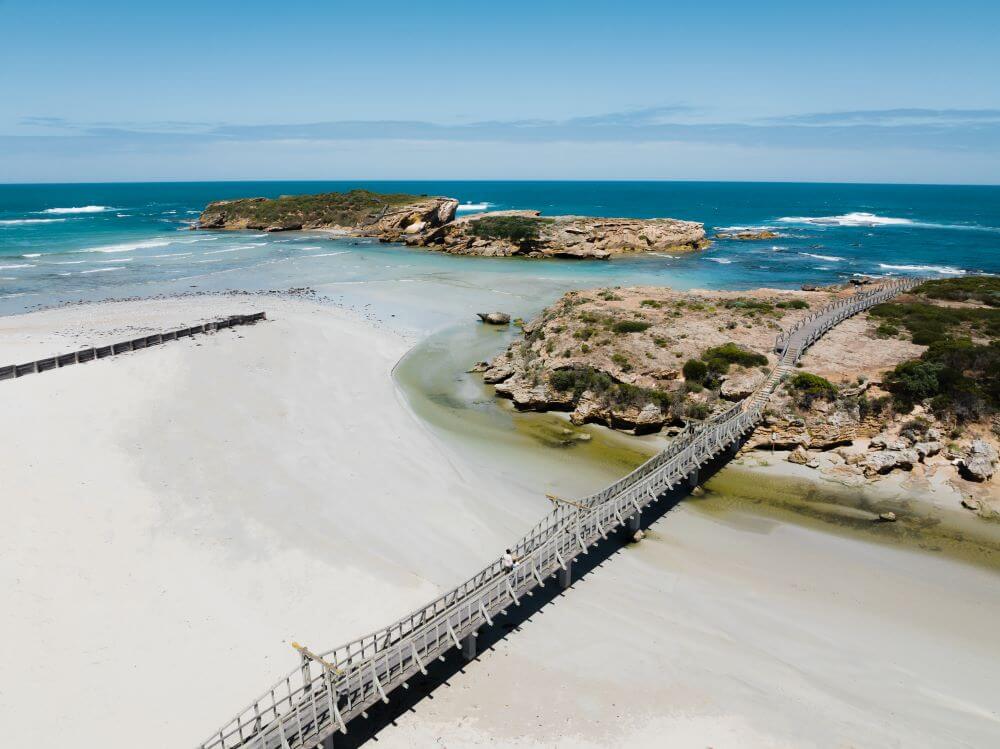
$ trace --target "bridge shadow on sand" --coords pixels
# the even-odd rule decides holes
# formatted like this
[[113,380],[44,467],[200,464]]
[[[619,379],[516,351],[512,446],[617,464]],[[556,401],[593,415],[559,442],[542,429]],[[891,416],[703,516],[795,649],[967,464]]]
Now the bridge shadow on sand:
[[[422,701],[435,699],[433,692],[441,687],[450,687],[450,679],[475,661],[467,661],[458,648],[454,648],[443,658],[427,664],[427,675],[417,674],[408,680],[409,688],[397,690],[388,704],[378,703],[369,709],[367,719],[357,718],[349,724],[347,734],[336,733],[322,745],[325,749],[350,749],[379,741],[378,735],[387,725],[395,725],[399,717],[409,712],[416,712]],[[520,606],[510,605],[505,613],[494,617],[494,625],[479,628],[476,643],[478,653],[493,649],[499,643],[515,635],[537,614],[561,597],[573,595],[573,584],[566,590],[560,587],[555,577],[549,577],[544,587],[536,588],[531,595],[522,597]],[[622,527],[590,547],[588,554],[579,556],[573,561],[572,570],[574,584],[602,566],[631,542],[629,533]],[[647,528],[662,518],[692,493],[690,487],[684,486],[666,492],[641,512],[640,527]],[[707,480],[728,464],[732,455],[726,451],[701,467],[699,475],[702,481]],[[749,434],[737,443],[741,446]]]

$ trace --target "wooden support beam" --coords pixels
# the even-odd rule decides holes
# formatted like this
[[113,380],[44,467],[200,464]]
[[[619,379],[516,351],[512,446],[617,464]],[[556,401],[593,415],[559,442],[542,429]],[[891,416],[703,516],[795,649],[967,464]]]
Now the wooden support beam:
[[422,661],[419,656],[414,643],[413,643],[411,639],[411,653],[414,661],[417,665],[420,671],[423,675],[427,675],[427,671]]

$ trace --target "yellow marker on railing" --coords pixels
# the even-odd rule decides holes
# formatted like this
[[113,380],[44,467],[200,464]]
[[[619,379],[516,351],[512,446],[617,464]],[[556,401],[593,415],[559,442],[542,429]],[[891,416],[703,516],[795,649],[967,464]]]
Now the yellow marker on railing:
[[546,494],[545,497],[554,503],[562,503],[570,505],[582,510],[589,511],[593,509],[580,503],[570,500],[564,499],[554,495]]
[[291,646],[305,658],[317,662],[325,669],[336,674],[342,674],[343,671],[327,661],[304,646],[292,641]]

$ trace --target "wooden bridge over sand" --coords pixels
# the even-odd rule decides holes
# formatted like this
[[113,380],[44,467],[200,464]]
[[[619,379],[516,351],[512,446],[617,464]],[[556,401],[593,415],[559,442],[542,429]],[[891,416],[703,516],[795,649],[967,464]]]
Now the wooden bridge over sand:
[[477,630],[493,626],[493,619],[554,576],[561,587],[570,586],[573,561],[619,526],[638,531],[641,511],[674,487],[697,484],[700,467],[726,452],[734,455],[742,438],[755,427],[778,384],[791,371],[804,349],[841,321],[918,285],[923,279],[899,279],[874,286],[815,311],[777,338],[778,363],[757,392],[713,418],[687,427],[663,451],[627,475],[594,495],[571,502],[562,502],[512,547],[520,562],[512,572],[504,571],[499,558],[464,582],[409,615],[377,631],[325,652],[317,653],[298,646],[302,663],[202,743],[198,749],[294,749],[333,746],[335,732],[347,733],[350,722],[379,702],[389,703],[392,692],[455,647],[469,659],[475,658]]

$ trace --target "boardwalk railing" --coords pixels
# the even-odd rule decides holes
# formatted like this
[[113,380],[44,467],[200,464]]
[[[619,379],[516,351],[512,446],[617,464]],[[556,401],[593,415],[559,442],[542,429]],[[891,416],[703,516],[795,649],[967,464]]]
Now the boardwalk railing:
[[515,544],[514,553],[521,560],[513,571],[504,571],[499,559],[447,593],[387,627],[318,655],[304,650],[300,667],[288,674],[204,742],[199,749],[295,749],[320,745],[338,730],[346,734],[348,723],[379,701],[388,702],[390,693],[451,648],[459,648],[469,657],[474,656],[476,631],[493,623],[493,618],[555,575],[562,586],[569,585],[572,561],[617,527],[638,528],[639,512],[673,487],[696,482],[699,468],[721,453],[738,446],[739,440],[756,426],[774,389],[793,367],[803,350],[839,322],[916,285],[921,279],[890,281],[829,305],[807,316],[778,340],[779,362],[755,394],[708,420],[683,430],[666,449],[602,491],[571,504],[561,503]]
[[267,318],[264,311],[250,314],[236,315],[194,326],[140,337],[104,346],[87,348],[74,352],[46,358],[23,364],[0,367],[0,380],[18,378],[28,374],[37,373],[104,358],[141,349],[190,336],[236,326],[252,324]]

